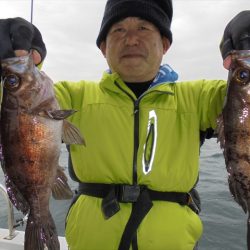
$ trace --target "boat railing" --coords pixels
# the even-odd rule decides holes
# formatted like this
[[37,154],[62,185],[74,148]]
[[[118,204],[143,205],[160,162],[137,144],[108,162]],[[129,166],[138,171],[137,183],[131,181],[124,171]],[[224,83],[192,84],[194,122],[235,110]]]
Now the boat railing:
[[8,196],[6,188],[1,184],[0,185],[0,194],[1,192],[3,196],[6,201],[7,205],[8,221],[8,225],[9,235],[3,238],[10,240],[13,239],[16,235],[15,231],[15,227],[16,227],[14,223],[14,211],[13,206]]

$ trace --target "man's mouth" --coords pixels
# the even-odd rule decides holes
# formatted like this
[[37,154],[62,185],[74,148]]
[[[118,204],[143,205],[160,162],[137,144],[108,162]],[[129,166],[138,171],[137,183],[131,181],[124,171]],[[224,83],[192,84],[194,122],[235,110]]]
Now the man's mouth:
[[145,56],[141,53],[125,53],[121,55],[121,58],[129,58],[127,59],[134,58],[141,58]]

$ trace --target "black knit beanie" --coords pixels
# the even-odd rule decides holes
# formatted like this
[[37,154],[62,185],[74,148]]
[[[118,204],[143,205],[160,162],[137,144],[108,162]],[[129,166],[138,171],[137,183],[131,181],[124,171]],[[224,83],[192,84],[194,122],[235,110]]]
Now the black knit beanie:
[[112,25],[117,22],[127,17],[139,17],[148,21],[154,24],[159,30],[161,34],[169,39],[170,43],[172,43],[172,33],[170,29],[173,13],[172,0],[108,0],[105,8],[104,15],[101,26],[100,31],[96,43],[99,48],[101,43],[101,42],[106,39],[107,34]]

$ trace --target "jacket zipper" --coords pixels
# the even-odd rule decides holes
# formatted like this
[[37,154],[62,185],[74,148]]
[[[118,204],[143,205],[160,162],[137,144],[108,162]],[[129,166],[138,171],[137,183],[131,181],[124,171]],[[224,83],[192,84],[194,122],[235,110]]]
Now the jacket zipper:
[[116,81],[115,84],[115,85],[123,92],[133,101],[134,105],[134,114],[133,112],[134,118],[134,145],[133,162],[132,183],[133,185],[137,185],[137,154],[139,146],[139,108],[140,98],[139,98],[135,100],[131,94],[126,91],[122,88],[120,86]]
[[[139,105],[142,98],[149,93],[147,91],[143,94],[137,99],[135,100],[131,94],[126,91],[116,82],[115,81],[115,85],[121,90],[133,101],[134,105],[134,145],[133,164],[133,185],[137,185],[137,156],[139,145]],[[154,90],[155,93],[156,92],[164,93],[173,95],[173,93],[171,92],[164,91]],[[150,93],[154,92],[152,91]]]
[[134,147],[133,164],[133,185],[137,185],[137,156],[139,145],[139,105],[140,99],[138,99],[134,101]]

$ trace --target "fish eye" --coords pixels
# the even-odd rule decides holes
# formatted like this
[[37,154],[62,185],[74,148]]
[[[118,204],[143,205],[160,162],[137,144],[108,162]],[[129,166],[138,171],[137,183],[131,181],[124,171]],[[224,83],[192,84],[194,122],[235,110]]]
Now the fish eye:
[[243,68],[237,70],[235,76],[236,74],[236,80],[240,83],[245,83],[249,80],[250,76],[250,74],[249,70],[245,69],[241,69]]
[[8,88],[13,89],[18,87],[20,83],[20,78],[17,76],[13,74],[12,74],[5,76],[3,80],[3,82],[4,86]]

